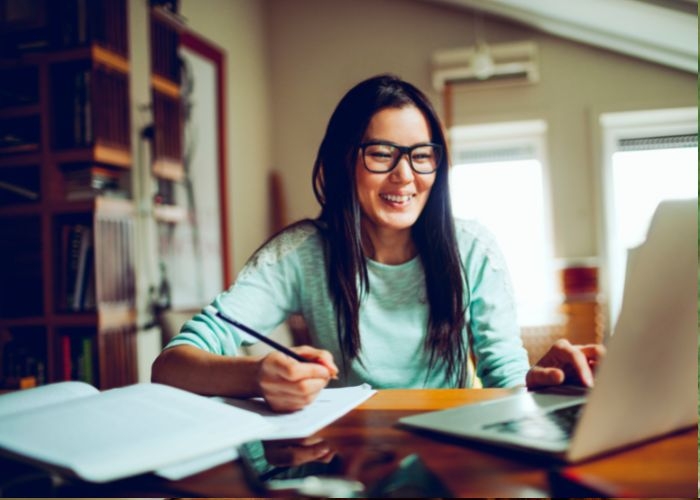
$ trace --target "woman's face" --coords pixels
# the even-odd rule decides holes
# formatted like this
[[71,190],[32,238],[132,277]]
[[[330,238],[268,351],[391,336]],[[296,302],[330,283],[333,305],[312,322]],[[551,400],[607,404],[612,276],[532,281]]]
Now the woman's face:
[[[355,165],[356,186],[363,217],[363,226],[370,231],[409,231],[425,207],[437,173],[419,174],[411,169],[407,155],[403,155],[394,169],[385,173],[372,173],[365,168],[361,152]],[[399,108],[384,108],[372,117],[362,142],[385,141],[402,146],[412,146],[416,144],[431,142],[430,128],[427,119],[417,107],[409,105]]]

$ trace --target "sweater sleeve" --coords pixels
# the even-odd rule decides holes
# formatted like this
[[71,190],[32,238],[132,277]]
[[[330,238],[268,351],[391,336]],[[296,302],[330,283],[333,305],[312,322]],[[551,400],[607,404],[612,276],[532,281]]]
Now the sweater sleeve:
[[526,374],[529,369],[528,357],[521,340],[512,285],[505,261],[493,237],[484,227],[474,223],[460,225],[460,230],[465,241],[465,268],[467,275],[467,289],[469,293],[468,322],[472,335],[474,352],[477,362],[477,374],[485,387],[511,387],[524,384]]
[[311,233],[311,228],[302,226],[285,231],[267,243],[256,252],[246,264],[231,287],[217,296],[212,303],[184,324],[179,334],[170,341],[167,347],[179,345],[191,345],[216,354],[235,355],[239,353],[239,346],[256,343],[257,340],[220,319],[215,315],[219,311],[263,334],[268,334],[291,314],[299,310],[299,297],[298,288],[301,282],[300,276],[299,253]]

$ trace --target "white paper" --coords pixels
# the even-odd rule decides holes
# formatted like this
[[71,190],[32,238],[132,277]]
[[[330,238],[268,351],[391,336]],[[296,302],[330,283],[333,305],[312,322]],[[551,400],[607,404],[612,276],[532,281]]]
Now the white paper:
[[[294,413],[282,414],[273,412],[262,398],[240,399],[213,397],[212,399],[237,408],[259,415],[270,424],[271,429],[262,439],[268,440],[281,439],[292,439],[308,437],[348,412],[377,392],[368,385],[364,384],[356,387],[344,388],[324,389],[312,403],[303,409]],[[226,450],[220,452],[157,470],[155,474],[170,480],[179,480],[210,468],[236,459],[238,455],[237,450]]]
[[322,390],[318,397],[309,405],[298,411],[291,413],[274,413],[261,398],[244,400],[225,398],[217,398],[229,405],[256,413],[264,418],[275,429],[266,435],[265,439],[269,440],[282,439],[294,439],[308,437],[347,413],[377,392],[366,383],[359,386],[344,388],[330,388]]

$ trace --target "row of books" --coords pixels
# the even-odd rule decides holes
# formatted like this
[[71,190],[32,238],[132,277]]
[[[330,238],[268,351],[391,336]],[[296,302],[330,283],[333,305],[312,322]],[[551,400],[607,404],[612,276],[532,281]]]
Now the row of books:
[[9,389],[27,388],[46,383],[46,371],[45,352],[37,352],[41,347],[27,343],[23,335],[14,336],[8,329],[2,329],[0,333],[0,388]]
[[[168,15],[162,10],[163,16],[153,16],[151,19],[151,35],[152,59],[151,64],[153,73],[178,84],[180,83],[180,60],[177,52],[179,44],[179,35],[175,26],[178,22],[176,17],[172,15]],[[169,18],[175,19],[175,23],[165,20]]]
[[126,0],[63,0],[59,2],[54,0],[36,0],[30,3],[30,8],[21,5],[28,2],[6,0],[0,3],[4,16],[0,16],[0,34],[8,34],[0,37],[0,54],[12,56],[23,52],[56,49],[62,49],[96,43],[124,56],[128,51],[127,15]]
[[155,130],[155,135],[153,143],[153,150],[154,160],[165,158],[173,160],[182,160],[183,156],[183,124],[182,108],[180,100],[156,92],[153,96],[153,111]]
[[[52,76],[53,114],[56,120],[54,127],[54,143],[57,148],[69,148],[89,146],[98,141],[114,146],[130,147],[130,139],[128,79],[126,75],[100,67],[92,67],[84,65],[64,64],[55,67]],[[64,95],[72,96],[72,99],[61,99]]]
[[93,337],[86,336],[80,337],[73,337],[69,335],[61,335],[61,365],[62,371],[61,375],[63,380],[79,380],[91,384],[95,384],[94,341]]
[[[7,389],[14,389],[25,388],[47,384],[46,365],[41,353],[30,352],[25,346],[16,346],[11,343],[4,345],[0,351],[0,388]],[[73,338],[64,334],[61,338],[61,380],[77,380],[92,384],[96,384],[94,343],[94,339],[90,337]]]
[[58,302],[60,310],[75,311],[93,310],[96,306],[95,293],[94,251],[92,227],[84,224],[65,224],[60,228],[61,240],[61,254],[60,281]]

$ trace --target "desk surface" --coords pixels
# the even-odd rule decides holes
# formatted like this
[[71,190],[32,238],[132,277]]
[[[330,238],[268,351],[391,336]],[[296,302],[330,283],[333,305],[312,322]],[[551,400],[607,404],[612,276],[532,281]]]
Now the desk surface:
[[[564,496],[577,486],[599,492],[599,496],[678,497],[693,498],[697,492],[697,431],[693,429],[576,466],[566,467],[541,458],[503,451],[432,434],[412,431],[396,426],[399,417],[419,412],[446,408],[508,394],[509,390],[495,389],[447,390],[383,390],[345,416],[321,431],[318,435],[348,460],[350,474],[369,485],[389,472],[386,467],[394,467],[399,460],[415,452],[457,497],[543,497]],[[74,485],[59,493],[63,496],[217,497],[246,497],[256,495],[248,487],[240,464],[233,461],[177,482],[169,482],[151,475],[147,475],[106,485]],[[390,463],[377,465],[375,458],[380,455],[391,458]],[[562,485],[570,489],[553,491],[551,484]]]

